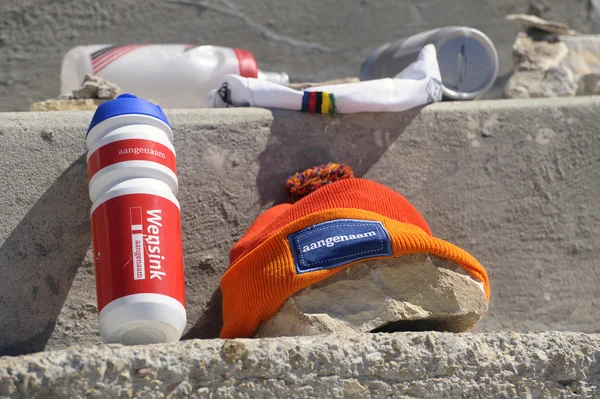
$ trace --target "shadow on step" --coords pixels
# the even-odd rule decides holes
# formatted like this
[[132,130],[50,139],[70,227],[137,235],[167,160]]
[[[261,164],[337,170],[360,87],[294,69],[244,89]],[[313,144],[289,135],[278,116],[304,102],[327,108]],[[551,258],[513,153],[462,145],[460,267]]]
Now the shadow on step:
[[181,340],[196,339],[206,339],[219,338],[220,331],[222,327],[222,297],[221,290],[217,289],[210,298],[206,309],[196,323],[182,336]]
[[0,294],[0,355],[15,355],[42,351],[54,329],[56,320],[66,299],[78,269],[91,244],[91,233],[89,221],[90,204],[87,187],[86,159],[84,154],[77,159],[52,185],[41,197],[19,223],[0,248],[0,280],[2,287]]
[[466,315],[450,315],[446,317],[441,316],[436,318],[417,320],[403,320],[389,323],[371,331],[371,333],[385,333],[408,332],[422,332],[427,331],[450,332],[458,333],[460,332],[469,331],[478,320],[480,316],[470,313]]
[[265,149],[259,156],[259,172],[256,180],[262,206],[271,202],[280,203],[285,201],[283,188],[288,177],[297,172],[321,164],[332,162],[344,163],[351,166],[357,177],[363,177],[404,131],[421,111],[423,106],[401,113],[370,113],[332,116],[312,115],[292,111],[272,110],[274,119],[270,128],[270,135]]

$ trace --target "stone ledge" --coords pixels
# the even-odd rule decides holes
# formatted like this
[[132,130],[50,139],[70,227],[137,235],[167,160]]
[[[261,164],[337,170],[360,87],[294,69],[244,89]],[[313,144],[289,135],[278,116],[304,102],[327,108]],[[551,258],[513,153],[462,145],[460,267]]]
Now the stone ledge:
[[[600,162],[600,136],[597,131],[600,97],[564,99],[509,100],[435,104],[424,109],[400,114],[361,114],[334,117],[258,109],[184,110],[167,111],[174,128],[179,169],[188,313],[188,338],[217,338],[220,326],[219,280],[228,265],[228,251],[260,212],[283,198],[284,180],[293,172],[333,160],[350,164],[358,175],[384,184],[406,196],[425,217],[435,235],[457,244],[474,255],[489,271],[492,295],[490,310],[477,327],[478,332],[507,329],[519,331],[563,330],[599,333],[600,305],[598,301],[600,242],[600,186],[597,179]],[[0,113],[0,311],[0,354],[18,354],[98,342],[89,216],[84,135],[93,112]]]
[[377,334],[248,340],[192,340],[176,344],[129,347],[115,345],[94,347],[77,347],[25,356],[0,358],[0,397],[21,398],[36,396],[58,398],[77,397],[95,398],[118,397],[145,397],[248,398],[267,397],[290,398],[379,398],[402,397],[451,398],[477,397],[496,398],[598,397],[600,381],[600,335],[552,332],[521,334],[510,332],[499,332],[487,334],[415,333]]

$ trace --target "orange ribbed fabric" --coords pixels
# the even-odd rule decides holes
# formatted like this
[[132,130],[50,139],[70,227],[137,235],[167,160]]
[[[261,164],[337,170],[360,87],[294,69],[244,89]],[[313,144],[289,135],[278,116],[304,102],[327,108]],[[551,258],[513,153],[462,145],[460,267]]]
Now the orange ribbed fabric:
[[230,253],[230,264],[234,264],[237,260],[288,224],[309,214],[324,210],[338,208],[354,208],[374,212],[398,221],[419,226],[427,234],[431,235],[430,229],[423,217],[404,197],[392,190],[376,182],[358,178],[354,178],[336,182],[325,186],[305,197],[293,204],[282,204],[269,209],[256,219],[244,236],[235,244]]
[[261,323],[274,315],[285,301],[295,293],[354,264],[366,261],[360,260],[330,269],[297,274],[288,239],[289,235],[319,223],[339,219],[351,219],[381,221],[390,235],[393,257],[409,254],[428,253],[453,261],[461,266],[472,276],[483,283],[489,301],[490,294],[487,273],[481,264],[465,251],[447,242],[432,236],[427,224],[421,215],[404,197],[380,184],[362,179],[349,179],[326,185],[292,205],[286,204],[275,206],[260,215],[246,233],[231,250],[230,258],[231,266],[220,281],[223,298],[223,327],[221,333],[221,338],[232,338],[251,337]]

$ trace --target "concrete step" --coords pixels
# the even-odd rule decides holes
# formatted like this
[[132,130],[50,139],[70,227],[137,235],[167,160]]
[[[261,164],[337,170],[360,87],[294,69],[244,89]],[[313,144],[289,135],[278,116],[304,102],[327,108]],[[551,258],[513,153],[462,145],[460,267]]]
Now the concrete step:
[[69,398],[73,397],[102,398],[140,397],[151,398],[388,398],[412,397],[431,398],[597,398],[600,393],[600,370],[597,363],[600,353],[600,335],[552,332],[533,334],[499,332],[486,334],[418,333],[372,334],[345,336],[326,336],[248,340],[192,340],[176,344],[127,347],[115,345],[93,347],[76,347],[24,356],[0,358],[0,397],[22,398],[37,397]]
[[[477,328],[480,332],[504,329],[520,331],[545,330],[600,331],[600,266],[600,212],[598,170],[600,163],[600,136],[597,132],[600,98],[575,98],[571,99],[445,103],[402,114],[368,114],[334,117],[258,109],[180,110],[167,112],[175,132],[180,180],[189,328],[186,338],[215,338],[220,330],[220,308],[219,279],[228,266],[228,250],[261,211],[283,199],[284,180],[292,173],[317,164],[333,161],[348,163],[361,176],[381,182],[406,196],[426,217],[435,235],[462,246],[480,260],[489,272],[492,291],[491,310]],[[0,354],[17,354],[98,342],[89,216],[84,135],[92,114],[88,112],[0,113],[0,350]]]

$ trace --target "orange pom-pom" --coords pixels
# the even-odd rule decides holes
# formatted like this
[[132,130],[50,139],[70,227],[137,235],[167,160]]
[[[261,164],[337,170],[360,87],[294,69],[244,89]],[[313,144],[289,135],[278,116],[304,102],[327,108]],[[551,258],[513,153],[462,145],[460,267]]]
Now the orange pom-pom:
[[293,203],[324,186],[337,181],[354,177],[354,173],[350,167],[344,164],[328,163],[330,164],[317,166],[297,173],[288,178],[286,184],[286,192],[289,202]]

